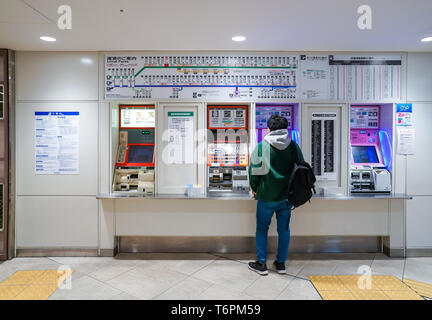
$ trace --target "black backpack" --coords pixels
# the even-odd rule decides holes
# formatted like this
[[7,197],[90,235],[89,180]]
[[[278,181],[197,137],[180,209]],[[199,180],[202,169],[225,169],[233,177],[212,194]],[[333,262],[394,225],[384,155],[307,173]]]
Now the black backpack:
[[289,180],[288,189],[288,202],[292,204],[295,208],[300,206],[304,204],[309,201],[309,203],[314,192],[316,195],[315,186],[316,179],[311,166],[307,162],[299,160],[296,144],[292,141],[291,147],[295,160],[294,166]]

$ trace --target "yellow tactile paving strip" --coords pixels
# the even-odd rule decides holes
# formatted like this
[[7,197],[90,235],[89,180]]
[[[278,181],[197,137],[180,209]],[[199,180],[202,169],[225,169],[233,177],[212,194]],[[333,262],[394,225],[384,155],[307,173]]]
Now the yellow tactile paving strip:
[[403,282],[420,295],[424,297],[431,298],[432,298],[432,285],[425,283],[405,278],[404,277]]
[[58,270],[25,270],[21,271],[18,271],[0,283],[0,300],[46,300],[58,287],[62,283],[69,277],[74,270],[70,270],[70,275],[65,271],[59,273]]
[[424,300],[416,291],[394,276],[371,276],[370,289],[362,289],[357,285],[361,275],[341,275],[329,276],[325,275],[323,276],[309,276],[309,278],[316,289],[323,299],[324,300]]

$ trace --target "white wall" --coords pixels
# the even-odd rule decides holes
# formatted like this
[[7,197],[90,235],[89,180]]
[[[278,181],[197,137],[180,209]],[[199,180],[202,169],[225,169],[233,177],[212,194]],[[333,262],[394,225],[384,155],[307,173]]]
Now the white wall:
[[[17,78],[17,203],[16,244],[18,248],[51,248],[56,247],[113,249],[114,234],[135,235],[145,234],[208,235],[253,235],[255,226],[255,203],[251,201],[236,203],[229,201],[165,201],[161,203],[156,200],[120,201],[97,201],[94,196],[99,193],[108,193],[111,187],[112,161],[111,118],[109,103],[103,100],[103,53],[73,52],[18,52],[16,64]],[[397,156],[395,162],[395,191],[414,195],[414,200],[407,202],[407,248],[432,248],[432,212],[426,208],[432,208],[432,189],[429,185],[432,177],[429,168],[432,127],[428,124],[432,118],[432,54],[408,54],[407,91],[408,102],[413,102],[417,128],[417,153],[413,156]],[[80,176],[36,176],[33,172],[33,112],[39,108],[48,109],[68,108],[79,110],[81,115],[80,126]],[[365,235],[383,235],[391,233],[392,224],[387,217],[391,206],[388,201],[339,201],[315,200],[312,205],[295,213],[292,222],[292,235],[334,235],[338,234]],[[83,63],[82,58],[88,58],[94,62],[89,64]],[[276,233],[273,225],[271,233]]]
[[[98,163],[99,106],[98,101],[98,55],[94,53],[72,52],[18,52],[16,56],[16,81],[17,85],[16,124],[17,192],[16,215],[16,248],[96,248],[99,240],[98,227],[98,203],[95,197],[98,191],[99,180]],[[80,112],[80,154],[78,175],[34,175],[34,111],[57,111],[71,110]]]
[[415,196],[413,200],[407,202],[407,249],[432,249],[432,234],[431,230],[432,222],[432,189],[431,185],[432,177],[431,163],[432,155],[432,72],[432,53],[409,53],[407,63],[407,96],[408,102],[413,103],[414,120],[416,132],[416,142],[415,155],[406,156],[406,161],[407,165],[406,172],[406,193]]

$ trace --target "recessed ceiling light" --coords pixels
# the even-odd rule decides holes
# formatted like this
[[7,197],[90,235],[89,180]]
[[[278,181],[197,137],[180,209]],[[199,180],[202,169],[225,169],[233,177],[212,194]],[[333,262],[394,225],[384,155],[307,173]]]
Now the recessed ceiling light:
[[44,41],[51,42],[55,42],[56,40],[55,38],[47,36],[41,36],[40,39]]
[[432,40],[432,36],[428,36],[430,37],[426,37],[420,40],[423,42],[431,42]]
[[233,38],[232,36],[232,41],[241,42],[246,40],[246,37],[242,36],[234,36]]

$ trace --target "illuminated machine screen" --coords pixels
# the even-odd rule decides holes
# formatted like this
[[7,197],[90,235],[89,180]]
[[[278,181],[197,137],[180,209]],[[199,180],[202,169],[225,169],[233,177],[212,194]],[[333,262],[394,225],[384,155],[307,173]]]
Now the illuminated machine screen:
[[278,115],[284,117],[288,120],[288,125],[287,129],[290,130],[292,129],[292,114],[293,106],[256,106],[256,129],[267,129],[267,120],[273,115]]
[[155,107],[133,106],[120,106],[120,129],[148,128],[155,128]]
[[379,159],[376,150],[375,146],[353,146],[352,149],[352,153],[354,161],[354,163],[379,163]]
[[129,145],[128,150],[128,157],[127,162],[130,163],[144,164],[149,164],[153,163],[153,159],[154,147],[153,145]]

